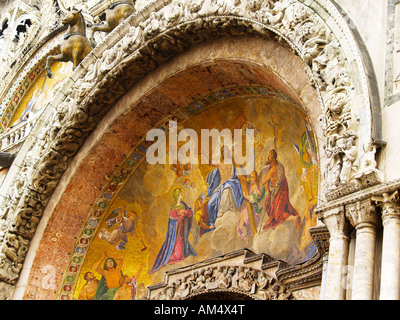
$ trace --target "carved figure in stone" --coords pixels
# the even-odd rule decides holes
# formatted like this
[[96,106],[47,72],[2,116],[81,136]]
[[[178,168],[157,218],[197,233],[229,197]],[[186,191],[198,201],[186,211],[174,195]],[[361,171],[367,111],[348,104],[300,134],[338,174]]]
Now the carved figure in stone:
[[167,288],[168,287],[164,288],[159,292],[157,294],[154,298],[156,300],[167,300]]
[[10,233],[6,235],[6,243],[7,247],[5,248],[4,252],[8,258],[9,257],[12,261],[19,262],[23,262],[25,256],[27,252],[29,243],[29,240],[23,238],[14,234]]
[[205,270],[204,274],[206,281],[206,288],[209,288],[210,284],[215,281],[215,278],[213,276],[214,271],[213,268],[209,267]]
[[274,27],[276,28],[280,28],[283,24],[283,20],[285,17],[285,12],[288,7],[289,7],[290,3],[289,1],[281,0],[283,1],[278,1],[274,2],[273,6],[270,11],[265,11],[266,17],[268,18],[268,22]]
[[42,12],[41,21],[42,25],[44,25],[47,30],[51,30],[57,28],[59,23],[61,22],[59,4],[57,0],[46,0],[42,1],[43,5],[42,4],[41,14]]
[[48,77],[51,78],[53,74],[50,69],[50,64],[54,61],[69,62],[69,61],[73,63],[73,69],[75,69],[78,65],[89,53],[93,48],[89,41],[86,37],[86,27],[84,18],[80,10],[72,9],[62,21],[63,25],[68,25],[68,29],[63,41],[60,46],[61,53],[57,55],[52,55],[47,57],[46,65],[45,67]]
[[23,234],[25,237],[32,238],[35,232],[37,226],[39,222],[39,218],[38,214],[33,208],[29,207],[25,207],[20,210],[20,214],[16,216],[14,221],[13,224],[13,230],[17,231],[19,234]]
[[174,2],[170,4],[172,5],[168,7],[163,10],[163,13],[160,20],[161,22],[161,30],[162,30],[167,26],[171,26],[175,24],[179,21],[180,21],[184,14],[184,6],[183,2],[179,1],[178,2]]
[[250,11],[251,12],[255,12],[259,11],[262,7],[264,2],[264,0],[248,0],[250,1],[246,1],[246,9]]
[[161,29],[162,24],[164,24],[165,20],[164,22],[162,15],[161,17],[161,12],[152,12],[148,20],[141,22],[137,28],[139,28],[143,30],[144,31],[140,33],[141,38],[146,39],[152,37],[157,31]]
[[204,269],[200,269],[198,275],[197,280],[196,278],[196,283],[193,285],[191,289],[193,293],[194,292],[204,290],[206,287],[206,282],[205,271]]
[[[310,9],[304,6],[297,2],[291,2],[289,6],[285,9],[285,16],[282,22],[283,26],[282,31],[290,33],[294,33],[290,30],[297,30],[301,25],[302,21],[311,21],[314,26],[313,33],[314,34],[321,32],[324,32],[325,28],[318,24],[318,22],[311,18]],[[311,34],[308,38],[309,39],[311,38]]]
[[128,17],[135,12],[135,9],[133,1],[118,1],[113,3],[112,3],[106,11],[106,21],[105,23],[89,25],[91,31],[89,39],[93,47],[97,46],[94,39],[94,33],[97,31],[109,33],[119,25],[123,21]]
[[217,272],[216,277],[216,281],[219,288],[227,288],[231,285],[232,277],[233,275],[230,276],[229,271],[232,268],[228,268],[226,276],[225,273],[224,268],[223,266],[219,266]]
[[361,157],[360,162],[360,171],[365,172],[367,172],[376,169],[377,164],[375,158],[376,151],[376,147],[374,143],[373,142],[369,142],[364,144],[363,149],[364,153]]
[[340,155],[340,149],[336,145],[336,140],[337,134],[331,138],[329,143],[325,147],[325,153],[327,158],[327,162],[325,175],[326,189],[332,189],[338,187],[340,183],[340,175],[342,167],[342,161]]
[[14,286],[12,286],[6,283],[2,282],[0,282],[0,300],[11,300],[12,296],[12,291],[13,293]]
[[312,66],[314,61],[321,53],[321,52],[327,43],[326,35],[324,29],[318,29],[316,33],[311,37],[304,42],[302,51],[303,53],[303,58],[306,63],[311,66]]
[[319,76],[319,85],[322,90],[332,91],[333,90],[343,91],[347,88],[351,87],[351,80],[350,76],[345,67],[344,63],[340,61],[339,57],[340,55],[340,49],[338,41],[330,36],[327,36],[327,42],[322,51],[320,55],[315,58],[312,63],[312,69],[314,73]]
[[260,278],[257,282],[258,289],[258,293],[262,295],[261,296],[265,301],[267,298],[266,291],[268,288],[270,284],[270,280],[268,276],[263,272],[260,273]]
[[189,291],[188,284],[184,281],[181,280],[183,279],[178,279],[176,283],[176,289],[174,297],[174,300],[179,300],[183,298],[188,295]]
[[241,2],[241,0],[216,0],[216,2],[219,8],[217,12],[219,14],[226,14],[228,13],[234,15],[239,14],[239,8],[238,8]]
[[268,286],[265,291],[265,296],[266,300],[278,300],[279,294],[279,285],[276,283],[270,282]]
[[193,271],[189,276],[187,279],[187,282],[189,293],[193,292],[193,288],[196,284],[198,276],[198,272],[197,271]]
[[196,15],[196,13],[200,11],[202,7],[203,1],[204,0],[192,0],[186,5],[185,10],[185,14],[183,15],[189,19],[190,19]]
[[216,14],[219,8],[218,7],[218,3],[217,5],[216,0],[203,0],[203,4],[201,10],[199,11],[199,15],[209,15]]
[[332,134],[337,133],[348,128],[351,121],[350,106],[350,101],[348,96],[344,88],[337,88],[331,92],[327,100],[326,105],[326,113],[325,117],[326,121],[326,130],[328,136]]
[[48,193],[52,191],[55,187],[58,182],[58,180],[67,167],[67,162],[68,158],[54,151],[50,151],[49,154],[43,156],[43,162],[39,166],[36,178],[34,178],[33,184],[43,193]]
[[251,284],[249,284],[249,279],[247,278],[248,274],[248,270],[245,270],[244,267],[240,267],[238,271],[238,275],[237,282],[238,288],[244,291],[250,291],[251,287]]
[[347,183],[351,178],[353,173],[358,167],[358,150],[357,146],[354,145],[355,136],[352,135],[345,139],[345,145],[341,148],[342,150],[342,167],[340,175],[340,182],[343,184]]
[[12,283],[16,281],[18,279],[20,270],[22,269],[22,263],[19,263],[15,261],[11,261],[4,253],[0,253],[0,279],[5,280]]
[[175,295],[176,287],[175,289],[175,284],[169,286],[165,289],[166,295],[166,299],[169,300],[173,300],[173,299]]

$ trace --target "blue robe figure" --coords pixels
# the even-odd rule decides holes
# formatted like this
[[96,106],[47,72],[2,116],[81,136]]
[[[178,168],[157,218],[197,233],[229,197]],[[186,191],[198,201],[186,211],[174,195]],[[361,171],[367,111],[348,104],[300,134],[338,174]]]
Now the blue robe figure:
[[[208,185],[207,199],[209,197],[208,206],[209,221],[207,224],[210,226],[215,225],[216,219],[217,221],[217,216],[221,202],[223,191],[229,187],[232,191],[236,206],[239,208],[244,200],[241,184],[236,174],[235,166],[233,168],[233,173],[232,177],[221,184],[221,178],[220,173],[218,167],[208,174],[206,181]],[[214,230],[214,229],[204,231],[206,232]]]
[[170,216],[165,240],[158,254],[153,267],[150,272],[151,273],[157,271],[166,265],[180,262],[184,260],[190,255],[197,256],[197,254],[189,242],[188,238],[190,234],[193,218],[193,212],[181,199],[183,195],[181,188],[178,188],[173,191],[174,200],[174,204],[170,212]]

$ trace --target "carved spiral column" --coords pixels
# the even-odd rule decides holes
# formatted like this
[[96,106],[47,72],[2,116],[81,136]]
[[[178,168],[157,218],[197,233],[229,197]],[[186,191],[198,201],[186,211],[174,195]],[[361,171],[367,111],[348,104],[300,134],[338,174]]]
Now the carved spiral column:
[[328,267],[325,282],[326,280],[325,299],[328,300],[344,300],[346,295],[346,289],[342,282],[342,276],[343,268],[348,264],[349,238],[351,227],[346,218],[345,215],[343,206],[323,212],[320,216],[320,218],[325,224],[330,232],[329,246]]
[[373,296],[374,275],[375,263],[376,237],[377,215],[375,209],[370,199],[346,206],[346,216],[349,220],[356,230],[356,244],[354,262],[354,272],[352,298],[354,300],[372,300]]
[[381,277],[380,298],[382,300],[400,300],[400,288],[399,284],[400,276],[400,222],[399,192],[397,191],[392,194],[384,193],[382,197],[373,197],[372,200],[378,205],[382,207],[383,237]]

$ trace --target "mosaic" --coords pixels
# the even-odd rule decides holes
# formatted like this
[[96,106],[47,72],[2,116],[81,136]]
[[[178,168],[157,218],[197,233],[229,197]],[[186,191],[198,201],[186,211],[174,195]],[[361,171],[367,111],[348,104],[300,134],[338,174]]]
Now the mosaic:
[[17,78],[9,89],[5,97],[1,103],[0,108],[1,121],[0,122],[1,127],[0,130],[3,130],[9,126],[11,119],[21,102],[29,91],[31,86],[42,72],[46,63],[47,56],[59,53],[59,44],[64,34],[61,34],[45,44],[34,57],[30,60],[19,74]]
[[50,79],[45,75],[45,71],[40,72],[25,94],[21,99],[10,121],[10,127],[14,126],[25,120],[29,115],[33,115],[43,109],[52,99],[54,95],[67,77],[72,71],[72,64],[62,63],[54,63],[53,68],[56,72],[54,77]]
[[[76,243],[58,295],[60,299],[102,300],[141,299],[145,297],[147,285],[158,283],[164,280],[165,271],[189,265],[239,249],[247,248],[257,253],[264,253],[292,264],[300,263],[311,258],[316,249],[307,229],[316,225],[315,207],[317,203],[318,181],[317,146],[313,132],[301,107],[285,95],[270,88],[255,85],[227,88],[214,92],[182,108],[156,126],[167,133],[169,121],[175,120],[181,128],[190,128],[197,132],[203,129],[255,129],[255,171],[237,175],[236,169],[206,164],[149,164],[146,160],[146,152],[152,142],[143,140],[133,149],[104,188],[88,217],[82,232]],[[221,189],[229,191],[221,194]]]

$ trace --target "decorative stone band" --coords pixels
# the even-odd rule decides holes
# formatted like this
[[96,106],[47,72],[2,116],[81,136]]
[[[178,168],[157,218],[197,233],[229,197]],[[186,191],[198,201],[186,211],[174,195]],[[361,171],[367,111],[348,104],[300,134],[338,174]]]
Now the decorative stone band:
[[258,300],[288,300],[293,299],[292,292],[280,281],[274,276],[272,271],[268,270],[268,264],[272,262],[262,263],[264,255],[256,255],[248,250],[241,250],[219,257],[213,258],[203,262],[184,268],[180,268],[166,273],[166,279],[163,283],[147,286],[147,299],[154,300],[181,300],[190,299],[199,295],[224,294],[233,294],[246,296],[251,299]]

